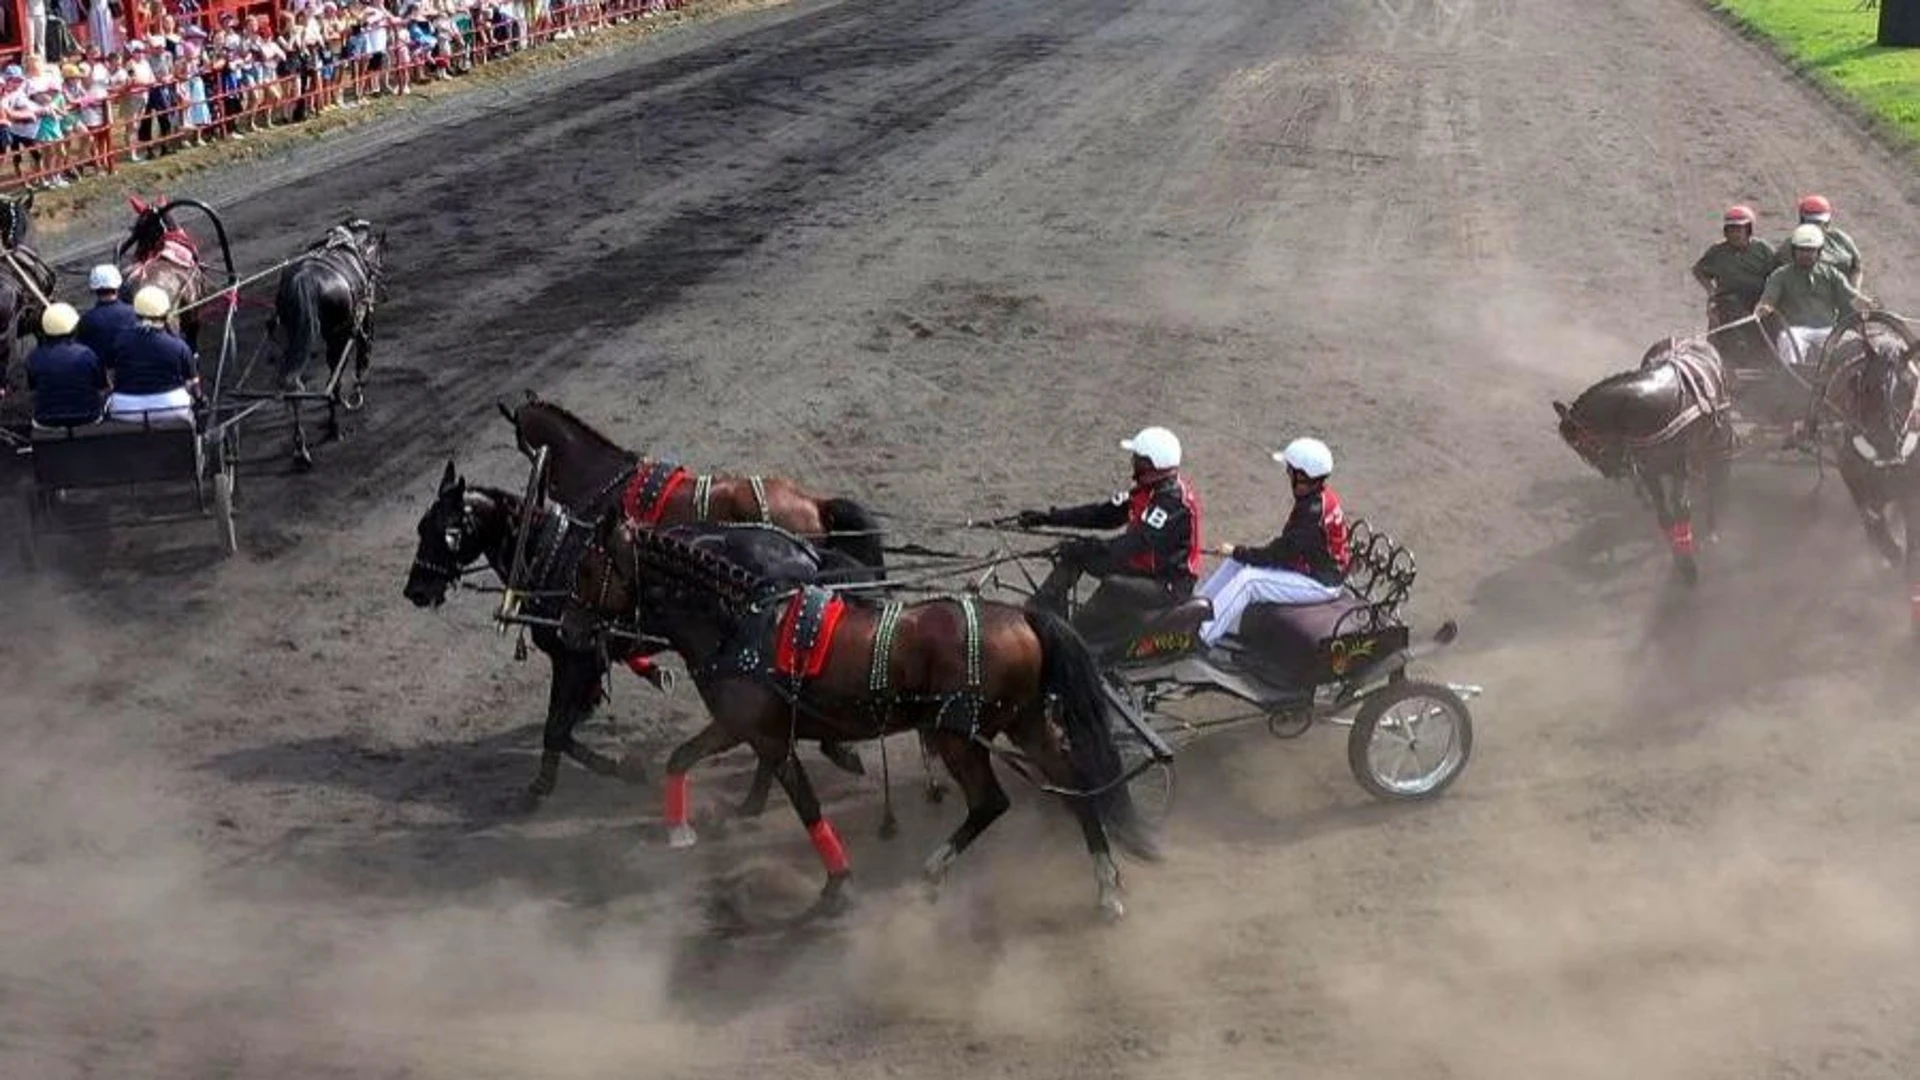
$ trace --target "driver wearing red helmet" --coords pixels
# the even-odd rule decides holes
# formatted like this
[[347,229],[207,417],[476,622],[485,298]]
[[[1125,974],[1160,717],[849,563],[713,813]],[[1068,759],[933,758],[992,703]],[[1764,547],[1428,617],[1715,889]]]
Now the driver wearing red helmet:
[[[1800,225],[1813,224],[1819,226],[1826,238],[1819,257],[1820,262],[1832,266],[1843,274],[1855,290],[1860,290],[1864,272],[1863,262],[1859,249],[1851,237],[1831,224],[1833,213],[1832,205],[1826,197],[1816,194],[1801,197],[1797,206]],[[1793,261],[1790,245],[1782,244],[1776,252],[1776,267],[1784,266]]]
[[1774,249],[1768,242],[1754,237],[1756,216],[1752,208],[1736,204],[1723,213],[1723,239],[1709,247],[1692,267],[1692,274],[1709,295],[1709,329],[1749,315],[1757,304],[1776,261]]

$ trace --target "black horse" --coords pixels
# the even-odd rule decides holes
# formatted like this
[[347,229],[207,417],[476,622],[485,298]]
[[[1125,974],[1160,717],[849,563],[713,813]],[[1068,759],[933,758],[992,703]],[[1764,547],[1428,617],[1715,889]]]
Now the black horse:
[[[444,603],[450,589],[482,561],[505,583],[520,549],[522,499],[500,489],[468,485],[450,461],[442,475],[436,498],[418,522],[418,545],[402,594],[418,608],[436,608]],[[533,803],[555,791],[562,754],[593,773],[638,782],[642,771],[638,764],[615,760],[575,741],[572,732],[603,700],[602,688],[609,671],[608,650],[602,645],[570,647],[553,627],[539,626],[530,634],[536,647],[549,658],[552,674],[541,761],[526,794]],[[535,519],[526,547],[526,565],[532,569],[525,586],[531,593],[522,611],[533,616],[558,618],[562,599],[570,589],[590,530],[571,521],[551,506]],[[740,812],[751,817],[764,810],[772,780],[771,769],[762,767]],[[864,772],[858,757],[843,748],[822,744],[823,755],[845,770],[858,774]],[[795,581],[815,581],[819,567],[793,570]],[[848,559],[839,569],[860,569]]]
[[1704,479],[1708,542],[1717,538],[1718,516],[1734,442],[1722,366],[1716,350],[1702,339],[1668,339],[1650,347],[1639,368],[1611,375],[1583,392],[1571,406],[1554,400],[1560,435],[1582,459],[1608,479],[1629,481],[1651,504],[1668,539],[1675,563],[1684,581],[1693,585],[1698,576],[1692,520],[1691,487]]
[[[1843,322],[1827,349],[1828,362],[1808,424],[1831,453],[1871,542],[1890,567],[1902,570],[1907,584],[1912,629],[1920,636],[1920,551],[1916,551],[1916,530],[1920,530],[1920,462],[1914,455],[1920,447],[1920,344],[1901,320],[1878,311]],[[1898,511],[1905,534],[1904,545],[1893,536],[1892,517]]]
[[0,259],[0,325],[6,328],[6,341],[0,354],[0,380],[14,367],[19,357],[19,337],[23,334],[38,335],[40,316],[44,309],[43,298],[51,298],[56,280],[55,274],[30,246],[32,227],[31,211],[34,195],[30,192],[16,198],[0,197],[0,249],[4,249],[5,257]]
[[[286,395],[294,426],[294,455],[297,467],[310,468],[313,461],[300,414],[301,400],[318,395],[328,407],[328,438],[340,437],[337,409],[358,410],[364,401],[364,382],[371,360],[372,314],[381,290],[386,234],[363,219],[346,219],[282,269],[267,330],[270,336],[284,330],[284,342],[280,352],[280,388]],[[328,378],[323,394],[308,395],[305,379],[317,361],[322,362]],[[344,361],[352,350],[351,381]]]

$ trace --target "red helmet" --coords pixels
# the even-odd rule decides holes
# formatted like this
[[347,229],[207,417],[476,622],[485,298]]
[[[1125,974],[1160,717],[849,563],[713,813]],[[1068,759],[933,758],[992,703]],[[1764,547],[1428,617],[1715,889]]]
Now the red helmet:
[[1815,194],[1805,196],[1798,202],[1798,212],[1802,221],[1811,221],[1817,223],[1824,223],[1832,217],[1832,207],[1828,199],[1822,196]]
[[1756,214],[1751,208],[1744,205],[1734,205],[1727,209],[1723,217],[1723,226],[1743,225],[1750,227],[1754,226],[1756,222]]

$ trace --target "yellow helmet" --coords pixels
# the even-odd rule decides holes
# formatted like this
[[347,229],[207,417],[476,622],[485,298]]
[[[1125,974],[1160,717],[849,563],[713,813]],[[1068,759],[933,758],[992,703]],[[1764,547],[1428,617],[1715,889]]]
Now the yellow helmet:
[[72,334],[79,323],[79,314],[74,307],[66,303],[53,303],[45,309],[40,322],[40,328],[42,335],[50,337],[60,337]]
[[156,286],[144,286],[135,295],[133,303],[136,316],[153,319],[164,319],[171,313],[172,301],[166,291]]

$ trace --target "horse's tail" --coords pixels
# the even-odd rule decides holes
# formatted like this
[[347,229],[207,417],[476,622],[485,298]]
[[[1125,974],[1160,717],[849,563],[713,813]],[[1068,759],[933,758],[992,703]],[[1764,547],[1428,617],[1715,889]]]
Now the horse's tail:
[[284,376],[298,376],[307,371],[322,341],[317,285],[310,274],[301,273],[297,267],[295,272],[284,278],[276,297],[275,320],[286,329],[287,344],[281,359],[281,371]]
[[[835,497],[822,500],[819,505],[823,525],[827,534],[823,546],[840,552],[876,570],[884,570],[883,532],[875,515],[863,505],[851,499]],[[885,580],[885,574],[876,574],[876,580]]]
[[1042,681],[1049,694],[1059,699],[1073,765],[1081,783],[1092,789],[1106,789],[1094,798],[1096,807],[1114,842],[1138,858],[1155,861],[1159,857],[1126,785],[1120,782],[1125,767],[1110,727],[1102,674],[1088,645],[1064,619],[1049,611],[1033,609],[1026,611],[1026,620],[1040,641],[1043,658]]

